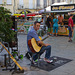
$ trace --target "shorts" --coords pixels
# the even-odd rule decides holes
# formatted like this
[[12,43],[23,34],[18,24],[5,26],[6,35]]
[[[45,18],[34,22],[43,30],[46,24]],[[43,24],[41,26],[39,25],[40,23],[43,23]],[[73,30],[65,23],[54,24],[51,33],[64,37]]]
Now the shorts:
[[58,32],[58,27],[55,27],[54,25],[53,29],[53,33],[55,33],[55,29],[57,34]]

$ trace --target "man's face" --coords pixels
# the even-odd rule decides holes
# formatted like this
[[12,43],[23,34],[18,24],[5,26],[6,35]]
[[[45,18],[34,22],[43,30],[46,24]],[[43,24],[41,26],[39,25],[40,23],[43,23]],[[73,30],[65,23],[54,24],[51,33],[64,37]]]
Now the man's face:
[[34,27],[36,31],[39,30],[40,26],[40,23],[36,23],[36,25],[34,25]]
[[51,16],[48,17],[51,18]]
[[73,16],[72,17],[73,19]]

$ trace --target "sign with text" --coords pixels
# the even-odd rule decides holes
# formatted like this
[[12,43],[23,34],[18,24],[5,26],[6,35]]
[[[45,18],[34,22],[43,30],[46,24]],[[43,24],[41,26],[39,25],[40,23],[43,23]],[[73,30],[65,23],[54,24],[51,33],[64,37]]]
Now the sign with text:
[[51,11],[57,11],[60,10],[58,11],[65,10],[74,10],[75,8],[75,4],[68,4],[70,5],[66,4],[68,5],[57,5],[51,6]]

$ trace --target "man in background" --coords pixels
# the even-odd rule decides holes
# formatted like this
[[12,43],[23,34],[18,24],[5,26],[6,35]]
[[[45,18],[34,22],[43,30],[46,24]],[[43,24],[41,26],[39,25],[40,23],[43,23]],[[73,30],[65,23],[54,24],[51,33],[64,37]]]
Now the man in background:
[[73,14],[71,14],[69,20],[68,19],[68,24],[69,34],[69,38],[68,42],[72,42],[72,38],[71,40],[73,30],[74,24],[72,18],[73,18]]
[[63,22],[63,16],[61,14],[58,16],[59,24],[61,24],[62,26]]
[[47,35],[51,35],[51,34],[52,22],[50,14],[49,17],[47,19],[47,24],[48,30]]

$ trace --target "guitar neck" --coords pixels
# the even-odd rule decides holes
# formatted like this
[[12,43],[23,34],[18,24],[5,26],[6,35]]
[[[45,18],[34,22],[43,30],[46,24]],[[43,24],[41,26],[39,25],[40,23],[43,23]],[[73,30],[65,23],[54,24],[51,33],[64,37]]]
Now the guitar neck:
[[47,38],[49,37],[47,35],[46,37],[41,40],[43,41]]

